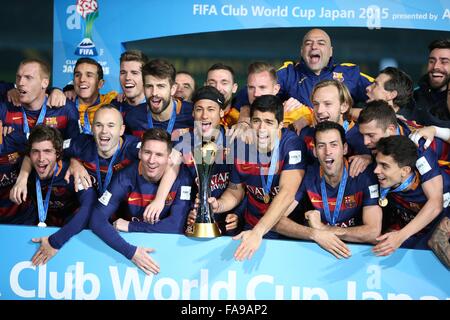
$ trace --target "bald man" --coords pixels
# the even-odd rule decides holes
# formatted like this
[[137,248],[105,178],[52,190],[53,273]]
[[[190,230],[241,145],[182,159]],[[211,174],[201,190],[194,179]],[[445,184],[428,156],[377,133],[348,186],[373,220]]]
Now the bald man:
[[290,61],[285,63],[277,72],[278,82],[281,86],[280,93],[286,98],[292,97],[298,100],[302,103],[312,107],[310,96],[314,85],[321,80],[329,80],[334,79],[344,83],[348,88],[355,102],[363,102],[367,100],[366,91],[366,87],[373,82],[373,78],[361,73],[357,65],[350,63],[344,63],[338,64],[333,59],[333,49],[331,40],[328,34],[324,31],[320,29],[311,29],[303,38],[300,53],[301,57],[300,61],[294,64]]

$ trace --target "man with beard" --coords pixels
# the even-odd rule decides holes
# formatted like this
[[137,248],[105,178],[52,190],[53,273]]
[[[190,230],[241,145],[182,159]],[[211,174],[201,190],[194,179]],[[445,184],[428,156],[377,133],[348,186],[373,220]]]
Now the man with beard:
[[343,241],[366,243],[376,243],[375,239],[380,235],[382,222],[382,212],[378,204],[378,185],[370,167],[366,169],[356,177],[352,178],[348,173],[348,163],[345,158],[348,147],[346,141],[344,129],[337,122],[323,121],[316,126],[314,136],[314,153],[319,162],[307,167],[305,178],[295,198],[299,203],[303,197],[307,197],[306,206],[313,209],[305,212],[305,217],[309,224],[309,228],[293,221],[286,215],[282,217],[273,230],[292,238],[313,240],[337,258],[347,258],[351,256],[351,252]]
[[[324,31],[320,29],[311,29],[303,38],[300,53],[301,58],[299,62],[295,63],[291,62],[286,62],[277,72],[278,83],[280,84],[280,97],[284,100],[291,98],[296,99],[301,104],[312,107],[311,94],[313,88],[320,80],[329,80],[334,79],[344,83],[348,88],[355,103],[364,102],[367,98],[365,89],[374,79],[365,74],[360,72],[360,68],[356,65],[351,63],[344,63],[338,64],[332,59],[333,49],[329,35]],[[238,93],[239,100],[238,105],[245,105],[247,98]]]
[[126,116],[125,121],[127,131],[137,137],[140,138],[145,130],[155,127],[165,129],[172,137],[172,141],[177,141],[179,136],[193,128],[192,104],[188,102],[175,99],[174,97],[177,87],[175,83],[176,71],[173,65],[164,60],[155,59],[150,61],[143,67],[142,72],[144,87],[144,91],[147,104],[138,106],[131,110]]
[[415,105],[410,107],[412,112],[411,119],[416,121],[420,124],[428,126],[433,125],[441,127],[450,127],[450,111],[448,103],[450,72],[450,39],[434,40],[429,46],[429,53],[427,70],[427,74],[423,76],[419,82],[419,87],[414,92]]
[[[218,63],[211,66],[208,70],[205,85],[211,86],[216,88],[224,96],[225,102],[225,107],[223,116],[221,118],[221,124],[225,127],[230,128],[238,123],[241,116],[239,107],[232,106],[232,102],[233,96],[237,91],[238,85],[235,81],[235,74],[233,69],[229,66],[225,65],[221,63]],[[248,116],[248,109],[244,113]],[[245,125],[249,125],[248,122],[244,122]]]
[[392,67],[388,67],[380,71],[379,75],[375,79],[373,83],[366,88],[366,92],[368,97],[367,103],[374,100],[384,100],[392,107],[396,114],[402,115],[408,119],[409,115],[405,109],[412,97],[413,93],[413,81],[405,72],[397,68]]
[[[381,138],[396,135],[409,136],[411,133],[411,128],[403,121],[397,118],[393,109],[388,105],[386,101],[380,100],[376,100],[368,102],[358,118],[359,130],[363,137],[364,144],[374,155],[376,152],[376,144]],[[429,160],[433,162],[437,161],[436,166],[439,165],[441,169],[450,173],[450,145],[441,139],[434,139],[431,143],[419,137],[414,138],[419,148],[419,153],[429,159],[436,159],[434,160]]]
[[219,199],[212,197],[208,200],[214,213],[221,213],[230,211],[240,204],[245,195],[247,196],[247,203],[244,209],[245,230],[232,239],[242,240],[234,255],[235,259],[239,261],[251,258],[259,247],[263,238],[279,238],[280,234],[270,231],[294,201],[295,196],[304,175],[304,162],[303,157],[305,150],[303,142],[292,132],[283,127],[283,109],[281,100],[273,95],[264,95],[255,99],[250,108],[251,125],[255,135],[254,144],[246,144],[242,150],[237,149],[234,155],[234,164],[231,174],[230,183]]

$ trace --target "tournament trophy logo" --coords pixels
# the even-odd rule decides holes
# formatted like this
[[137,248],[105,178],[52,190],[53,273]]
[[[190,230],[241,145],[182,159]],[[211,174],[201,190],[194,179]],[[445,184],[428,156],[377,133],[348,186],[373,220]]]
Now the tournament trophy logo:
[[221,232],[214,220],[214,217],[210,205],[207,200],[211,195],[211,177],[218,148],[216,143],[211,141],[204,143],[202,147],[194,149],[194,162],[198,178],[199,188],[198,193],[199,201],[199,205],[197,209],[197,215],[194,224],[187,227],[185,234],[190,237],[205,238],[212,238],[220,236]]
[[75,52],[75,55],[82,56],[98,56],[97,50],[94,43],[92,39],[92,30],[93,24],[95,20],[99,14],[97,0],[77,0],[76,9],[84,21],[84,36],[82,41],[78,45]]

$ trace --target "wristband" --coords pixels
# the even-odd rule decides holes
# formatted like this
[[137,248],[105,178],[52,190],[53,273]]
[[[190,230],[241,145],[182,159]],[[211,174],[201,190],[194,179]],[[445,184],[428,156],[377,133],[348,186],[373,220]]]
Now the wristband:
[[437,137],[445,141],[448,141],[450,138],[450,128],[445,128],[434,126],[436,133],[436,137]]

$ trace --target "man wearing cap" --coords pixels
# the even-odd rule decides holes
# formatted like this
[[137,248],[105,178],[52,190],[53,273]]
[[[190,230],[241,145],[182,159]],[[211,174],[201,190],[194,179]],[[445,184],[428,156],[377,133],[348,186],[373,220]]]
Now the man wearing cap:
[[[228,186],[232,167],[232,161],[226,161],[231,148],[230,141],[226,135],[225,128],[221,126],[221,122],[226,104],[223,94],[214,87],[210,86],[204,86],[195,91],[192,99],[193,101],[194,132],[191,132],[184,136],[182,142],[175,147],[182,152],[184,162],[190,173],[193,180],[197,176],[193,154],[194,150],[198,150],[204,143],[212,141],[216,144],[218,150],[211,177],[211,195],[217,198],[221,196]],[[214,215],[215,220],[221,229],[222,233],[235,232],[238,225],[238,215],[234,213],[237,210],[234,210]],[[195,223],[196,211],[194,208],[191,213],[188,219],[188,225]]]

